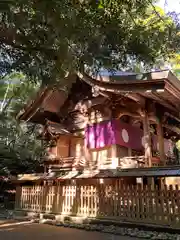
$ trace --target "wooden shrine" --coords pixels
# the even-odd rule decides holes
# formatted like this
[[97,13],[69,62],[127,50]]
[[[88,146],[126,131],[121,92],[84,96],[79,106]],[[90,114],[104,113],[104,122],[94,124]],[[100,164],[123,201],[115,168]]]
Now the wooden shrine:
[[44,173],[18,176],[17,182],[15,210],[29,212],[37,214],[49,214],[57,215],[58,219],[77,217],[84,219],[92,218],[104,220],[116,219],[116,221],[140,224],[153,224],[157,226],[180,228],[180,209],[179,205],[180,197],[180,168],[178,152],[176,148],[176,143],[179,138],[180,132],[180,81],[169,71],[161,71],[144,74],[122,76],[121,74],[92,76],[78,73],[72,76],[68,76],[67,81],[72,82],[68,93],[60,88],[48,86],[40,89],[35,99],[30,102],[18,116],[19,120],[39,124],[41,128],[40,134],[41,140],[50,142],[44,162]]
[[19,120],[24,121],[29,121],[43,126],[42,139],[53,142],[48,151],[48,155],[44,161],[45,172],[52,171],[90,171],[114,169],[125,169],[166,166],[173,166],[179,164],[178,152],[175,144],[179,138],[180,130],[180,82],[170,71],[160,71],[143,74],[122,76],[123,75],[105,76],[101,75],[96,77],[78,73],[68,77],[67,81],[73,82],[68,93],[61,89],[48,87],[40,89],[35,99],[25,107],[23,111],[18,115]]

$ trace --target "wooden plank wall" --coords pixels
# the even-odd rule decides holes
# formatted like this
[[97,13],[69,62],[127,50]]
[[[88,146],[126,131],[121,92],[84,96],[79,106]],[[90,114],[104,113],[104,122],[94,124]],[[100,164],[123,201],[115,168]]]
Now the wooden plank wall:
[[120,180],[114,180],[106,182],[105,179],[103,184],[100,184],[98,180],[92,181],[90,183],[79,180],[73,185],[64,182],[55,186],[35,186],[19,187],[17,188],[16,203],[16,209],[31,211],[70,215],[84,216],[89,217],[103,217],[104,219],[109,218],[133,222],[140,222],[153,224],[166,225],[176,227],[180,227],[180,190],[178,186],[168,186],[164,185],[162,189],[152,189],[146,186],[128,185],[123,184]]
[[60,137],[57,142],[57,156],[60,157],[69,157],[69,146],[70,138],[66,136],[62,136],[64,135],[60,136]]

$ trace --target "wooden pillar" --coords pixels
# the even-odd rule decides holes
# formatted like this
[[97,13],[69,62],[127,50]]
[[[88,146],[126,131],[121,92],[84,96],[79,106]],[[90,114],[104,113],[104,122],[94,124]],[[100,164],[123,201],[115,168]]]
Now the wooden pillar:
[[48,172],[47,167],[44,163],[44,173],[47,173]]
[[144,137],[144,141],[145,155],[146,166],[151,167],[152,165],[152,156],[151,141],[151,137],[150,133],[149,122],[148,115],[146,111],[144,111],[143,122]]
[[160,156],[160,161],[162,165],[166,165],[166,161],[164,147],[164,137],[163,128],[161,123],[160,121],[157,125],[157,132],[158,140],[159,150],[158,148]]
[[86,145],[85,140],[84,143],[84,149],[83,147],[84,152],[85,166],[85,168],[90,168],[92,165],[92,159],[91,154],[89,149]]
[[132,149],[130,148],[128,148],[128,157],[131,157],[132,155]]
[[116,158],[117,156],[117,145],[115,144],[111,146],[111,158]]
[[72,140],[70,136],[69,141],[68,152],[68,156],[71,157],[72,153],[71,144],[72,146]]
[[118,167],[119,163],[119,160],[117,154],[117,146],[115,143],[113,146],[112,144],[111,151],[112,165],[113,169],[114,168]]

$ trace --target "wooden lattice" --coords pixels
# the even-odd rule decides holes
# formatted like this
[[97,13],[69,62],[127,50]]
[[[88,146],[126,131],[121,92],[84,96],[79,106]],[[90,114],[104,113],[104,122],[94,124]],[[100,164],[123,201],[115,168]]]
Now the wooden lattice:
[[165,186],[161,189],[152,189],[146,186],[141,186],[129,185],[131,186],[123,185],[120,181],[116,180],[111,184],[99,184],[99,183],[90,185],[79,182],[74,185],[68,185],[64,183],[63,185],[49,186],[17,187],[16,205],[16,209],[19,209],[38,212],[42,212],[92,217],[100,217],[118,219],[120,220],[160,224],[174,226],[180,226],[180,190],[178,186]]

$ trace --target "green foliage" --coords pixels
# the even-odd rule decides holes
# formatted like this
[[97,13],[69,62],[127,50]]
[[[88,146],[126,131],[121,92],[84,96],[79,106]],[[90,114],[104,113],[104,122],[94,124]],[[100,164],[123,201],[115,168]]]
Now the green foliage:
[[22,73],[12,72],[12,73],[0,79],[0,101],[1,111],[5,111],[7,107],[9,112],[12,107],[12,111],[17,112],[21,109],[23,104],[29,100],[31,98],[33,98],[36,93],[38,88],[40,87],[40,83],[36,83],[32,81],[28,81],[28,78],[23,75]]
[[[32,82],[27,81],[26,77],[18,73],[14,73],[2,80],[4,92],[2,90],[1,99],[1,104],[4,102],[2,110],[0,114],[0,174],[7,174],[11,172],[15,173],[30,172],[36,171],[38,166],[39,168],[44,152],[44,146],[41,141],[37,139],[38,132],[36,127],[32,124],[19,124],[15,118],[17,112],[23,105],[26,100],[33,94],[37,91],[38,85]],[[4,97],[6,94],[6,102]]]
[[56,0],[41,0],[37,1],[33,0],[26,1],[18,0],[0,1],[0,25],[1,29],[0,38],[0,60],[0,71],[5,74],[13,69],[21,71],[35,80],[42,79],[43,83],[48,84],[58,81],[63,85],[68,83],[61,81],[67,73],[82,70],[84,66],[92,70],[96,70],[100,68],[113,69],[121,69],[129,64],[130,59],[134,59],[138,62],[142,61],[146,64],[152,64],[158,56],[166,57],[169,51],[175,51],[179,41],[175,24],[159,9],[154,8],[151,0],[146,1],[142,0],[137,1],[135,0],[113,0],[109,1],[105,0],[99,2],[87,0],[66,0],[62,1]]
[[36,140],[36,133],[29,130],[24,129],[20,126],[18,126],[16,122],[11,120],[8,118],[0,122],[0,130],[1,134],[0,139],[0,166],[1,172],[8,173],[12,172],[16,173],[29,172],[35,171],[40,164],[43,153],[43,148],[41,144],[40,140]]
[[175,53],[177,54],[173,54],[171,57],[170,62],[171,63],[173,72],[177,75],[176,76],[180,78],[180,53]]

